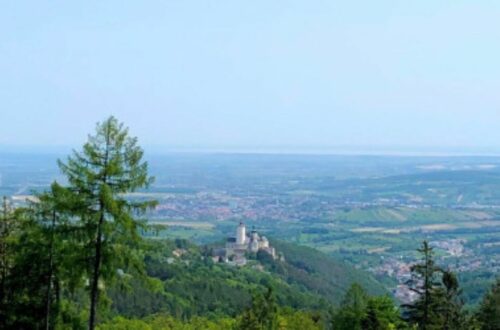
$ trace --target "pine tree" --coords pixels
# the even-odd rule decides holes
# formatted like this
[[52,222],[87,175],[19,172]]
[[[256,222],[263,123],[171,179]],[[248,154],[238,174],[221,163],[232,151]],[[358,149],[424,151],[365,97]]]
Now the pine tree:
[[439,280],[440,268],[435,265],[433,257],[433,250],[429,245],[427,241],[423,241],[421,248],[417,250],[422,256],[422,262],[411,266],[412,277],[407,283],[410,289],[418,295],[417,300],[410,304],[402,305],[405,310],[404,315],[406,319],[409,323],[418,325],[419,329],[425,330],[436,329],[441,329],[442,320],[440,310],[442,307],[440,304],[442,293],[442,289]]
[[138,229],[143,224],[133,217],[139,212],[143,212],[155,203],[149,202],[132,202],[126,199],[125,194],[148,186],[153,180],[148,174],[148,164],[142,160],[143,151],[137,144],[137,139],[129,137],[127,129],[112,116],[101,123],[97,124],[95,135],[88,136],[88,141],[80,152],[74,151],[72,156],[68,157],[66,162],[59,161],[59,165],[62,171],[67,177],[71,191],[79,198],[73,212],[83,233],[81,238],[84,251],[89,257],[89,266],[87,270],[90,288],[90,306],[88,328],[94,329],[96,322],[96,313],[99,300],[100,283],[113,278],[117,271],[118,267],[134,261],[133,255],[130,251],[130,245],[137,244],[140,239]]
[[442,307],[443,315],[443,330],[457,330],[466,328],[467,324],[465,313],[463,310],[463,302],[460,296],[462,291],[459,286],[458,280],[455,274],[450,271],[443,271],[442,276],[442,282],[444,287],[443,294],[444,295]]

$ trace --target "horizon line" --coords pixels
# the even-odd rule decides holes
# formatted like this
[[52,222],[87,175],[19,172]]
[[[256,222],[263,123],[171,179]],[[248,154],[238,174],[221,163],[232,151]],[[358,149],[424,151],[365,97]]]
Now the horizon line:
[[[142,147],[146,153],[151,155],[174,154],[242,154],[283,155],[326,156],[330,155],[335,156],[381,156],[404,157],[500,157],[500,147],[446,146],[361,146],[357,145],[317,146],[218,146],[194,146],[152,145],[144,144]],[[0,144],[0,153],[41,154],[53,154],[68,153],[75,149],[78,150],[81,146],[63,145],[16,145]]]

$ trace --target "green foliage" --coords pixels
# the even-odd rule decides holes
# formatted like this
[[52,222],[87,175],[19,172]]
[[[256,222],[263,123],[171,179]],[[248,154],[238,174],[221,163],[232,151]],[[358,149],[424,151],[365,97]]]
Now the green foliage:
[[333,304],[339,304],[342,297],[353,283],[359,283],[369,294],[378,295],[382,295],[387,293],[384,287],[367,273],[358,270],[344,262],[328,256],[314,249],[308,247],[300,246],[276,240],[272,240],[271,244],[281,253],[285,256],[286,262],[282,263],[278,262],[274,262],[267,264],[267,268],[277,274],[289,283],[294,283],[320,295]]
[[399,309],[394,305],[394,301],[390,298],[386,296],[379,297],[371,297],[368,301],[366,312],[365,316],[362,321],[362,328],[365,330],[381,330],[402,329],[406,329],[406,325],[401,319]]
[[463,302],[461,298],[461,294],[462,290],[460,289],[457,277],[453,272],[447,271],[442,271],[442,282],[443,286],[442,295],[442,304],[441,308],[443,315],[443,329],[447,330],[466,329],[467,318],[463,309]]
[[10,296],[9,283],[9,278],[11,275],[15,250],[17,223],[16,215],[10,207],[5,196],[4,196],[0,216],[0,328],[6,327],[8,320],[8,315],[7,310],[12,300]]
[[481,303],[477,316],[480,326],[481,330],[496,330],[500,329],[500,277],[484,297]]
[[64,188],[54,183],[50,190],[38,196],[38,201],[27,208],[17,208],[15,219],[17,231],[14,236],[13,245],[15,252],[12,259],[12,266],[7,280],[8,286],[8,304],[3,308],[10,317],[4,319],[5,323],[2,328],[54,328],[56,324],[61,325],[73,322],[66,308],[64,292],[74,292],[77,282],[81,282],[81,270],[80,263],[74,258],[76,245],[69,234],[72,226],[69,216],[65,211],[72,195]]
[[153,204],[149,202],[132,202],[124,198],[124,194],[149,185],[152,181],[147,172],[147,163],[142,161],[143,151],[137,144],[137,139],[128,136],[128,130],[112,116],[105,121],[97,125],[95,135],[90,135],[81,152],[75,152],[64,162],[60,161],[59,166],[68,179],[70,189],[78,199],[71,207],[73,215],[80,230],[79,241],[82,247],[82,257],[89,261],[85,272],[90,281],[90,309],[89,328],[93,329],[95,325],[97,308],[99,301],[99,283],[107,283],[115,277],[118,268],[135,268],[140,271],[140,260],[131,250],[136,247],[140,239],[138,231],[142,224],[133,217],[134,213],[144,211]]
[[[149,240],[144,248],[147,274],[151,277],[161,281],[161,285],[157,285],[155,290],[151,290],[144,282],[133,278],[128,283],[131,287],[111,286],[108,291],[109,296],[114,302],[112,306],[116,313],[130,317],[143,317],[152,313],[167,312],[180,318],[186,319],[199,315],[218,317],[224,315],[235,316],[243,312],[250,304],[254,292],[265,293],[268,286],[273,286],[278,306],[288,306],[301,309],[318,309],[327,308],[328,304],[318,294],[307,290],[304,286],[294,283],[290,284],[282,280],[280,276],[275,273],[268,273],[249,267],[237,268],[222,264],[213,263],[211,259],[205,256],[206,252],[204,247],[198,247],[181,240],[172,241],[166,240]],[[181,257],[173,257],[173,250],[185,251]]]
[[418,295],[417,299],[413,303],[404,305],[405,311],[404,315],[410,324],[416,325],[420,329],[468,329],[470,325],[468,321],[467,316],[463,309],[463,302],[461,298],[461,290],[456,275],[449,271],[444,270],[435,264],[433,256],[433,250],[425,240],[418,251],[422,256],[422,261],[412,266],[412,278],[408,283],[411,289]]
[[278,329],[297,330],[317,330],[324,329],[323,323],[321,319],[321,316],[314,313],[302,311],[296,311],[290,310],[284,309],[286,310],[280,310],[278,317]]
[[400,318],[400,314],[392,299],[386,296],[372,297],[367,294],[362,287],[357,284],[353,284],[346,294],[339,309],[333,313],[332,320],[332,329],[337,330],[380,330],[405,329],[405,324]]
[[202,330],[230,330],[234,329],[235,321],[234,319],[224,318],[220,318],[216,320],[211,320],[201,317],[197,317],[193,318],[188,321],[181,321],[170,316],[161,314],[157,315],[154,315],[141,320],[133,319],[129,319],[119,316],[111,320],[97,326],[97,330]]
[[[50,320],[48,316],[51,308],[55,308],[53,301],[55,290],[50,289],[58,287],[54,274],[54,250],[58,247],[54,243],[54,236],[56,216],[51,217],[52,221],[47,223],[48,217],[42,211],[42,205],[46,204],[43,200],[35,210],[18,209],[14,212],[9,211],[5,199],[2,220],[7,218],[6,222],[2,221],[4,226],[2,232],[7,235],[2,238],[2,256],[7,258],[2,260],[2,303],[0,307],[1,321],[1,328],[35,328],[45,326]],[[27,309],[31,313],[24,313]]]
[[273,330],[278,329],[278,307],[276,303],[276,298],[271,287],[270,286],[265,294],[258,294],[253,297],[251,307],[244,312],[237,329],[246,330]]
[[97,330],[152,330],[152,328],[147,322],[140,320],[131,320],[121,317],[115,317],[111,322],[107,323],[97,326]]
[[[23,208],[12,210],[5,199],[0,212],[0,329],[86,329],[128,329],[175,329],[184,330],[205,329],[312,330],[325,328],[357,330],[366,329],[405,329],[409,326],[400,319],[399,311],[382,286],[369,275],[315,250],[278,241],[271,243],[286,259],[276,260],[264,251],[249,255],[249,265],[241,268],[212,262],[210,246],[200,247],[182,239],[158,240],[159,232],[166,228],[158,226],[148,226],[136,218],[155,203],[127,198],[127,193],[147,187],[152,181],[147,172],[147,163],[142,161],[143,152],[124,126],[112,117],[97,126],[95,135],[90,136],[83,149],[59,164],[68,181],[67,188],[54,183],[49,190],[37,196],[39,200]],[[414,303],[404,306],[406,318],[412,326],[422,329],[500,329],[500,279],[485,297],[473,323],[464,312],[460,286],[456,275],[435,265],[432,248],[425,241],[420,250],[422,261],[412,267],[413,278],[408,284],[419,297]],[[303,235],[329,234],[321,228],[312,228]],[[141,230],[155,235],[154,239],[141,239]],[[326,320],[325,313],[334,309],[331,319]]]
[[349,329],[354,330],[362,330],[362,322],[366,315],[366,313],[368,298],[367,294],[361,286],[357,284],[353,284],[347,292],[338,311],[334,316],[332,322],[333,329],[338,330],[345,330]]
[[440,268],[435,265],[433,257],[433,250],[429,245],[427,241],[424,241],[418,251],[422,256],[422,262],[411,266],[412,277],[407,284],[414,293],[418,294],[418,299],[411,304],[404,305],[405,311],[405,318],[412,324],[418,325],[420,329],[440,329],[443,322],[442,317],[441,308],[442,299],[440,299],[442,294],[439,280]]

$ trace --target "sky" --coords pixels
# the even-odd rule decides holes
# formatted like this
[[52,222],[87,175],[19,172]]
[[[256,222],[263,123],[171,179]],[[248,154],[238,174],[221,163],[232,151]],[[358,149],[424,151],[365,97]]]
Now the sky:
[[0,1],[0,146],[21,147],[74,146],[82,144],[97,122],[113,115],[126,124],[142,145],[161,148],[282,150],[287,149],[317,150],[333,148],[396,149],[412,148],[450,150],[500,150],[500,0],[340,1],[223,1],[168,1],[18,1]]

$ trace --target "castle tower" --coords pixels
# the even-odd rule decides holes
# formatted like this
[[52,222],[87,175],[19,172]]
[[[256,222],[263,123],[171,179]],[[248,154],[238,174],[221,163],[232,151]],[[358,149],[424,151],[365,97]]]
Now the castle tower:
[[264,235],[261,239],[259,246],[262,248],[269,248],[269,242],[268,240]]
[[256,240],[252,240],[250,244],[250,251],[253,252],[258,252],[259,248],[259,242]]
[[237,227],[236,238],[236,244],[241,245],[247,244],[246,243],[246,227],[244,223],[240,222],[239,226]]
[[257,241],[259,240],[259,236],[255,228],[255,226],[253,226],[253,228],[251,232],[251,235],[250,236],[252,241]]

